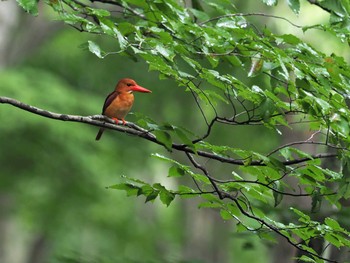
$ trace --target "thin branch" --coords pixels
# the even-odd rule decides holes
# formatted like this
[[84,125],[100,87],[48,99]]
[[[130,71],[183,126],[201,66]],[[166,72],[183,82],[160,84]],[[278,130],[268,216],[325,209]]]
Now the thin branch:
[[203,110],[197,97],[197,95],[195,91],[188,85],[187,87],[188,87],[198,107],[204,120],[209,127],[209,124],[206,116]]
[[263,13],[237,13],[233,14],[229,14],[216,17],[209,19],[198,24],[201,26],[207,23],[218,20],[222,18],[230,17],[251,16],[261,16],[265,17],[274,18],[286,21],[287,22],[291,25],[297,28],[303,28],[303,27],[292,22],[284,17],[274,15],[270,15]]
[[188,192],[186,193],[182,192],[180,193],[181,192],[172,191],[173,194],[181,196],[188,195],[200,196],[204,194],[213,194],[217,193],[213,190],[214,191],[208,191],[192,192]]
[[208,128],[206,133],[201,137],[192,141],[193,144],[197,143],[205,139],[210,135],[212,128],[214,124],[217,120],[217,117],[215,117],[215,119],[214,117],[208,125]]
[[316,257],[327,262],[337,263],[337,261],[328,259],[321,256],[315,253],[309,251],[303,248],[302,247],[302,246],[291,241],[290,238],[281,231],[276,227],[272,225],[269,224],[262,219],[249,213],[244,209],[236,198],[231,197],[230,199],[234,202],[242,214],[249,218],[253,219],[274,232],[285,239],[288,243],[297,249],[309,255],[315,256]]
[[145,16],[142,14],[136,11],[137,10],[126,6],[125,6],[118,2],[111,0],[90,0],[90,2],[95,3],[93,2],[98,2],[113,5],[118,6],[128,11],[134,15],[140,17],[141,19],[145,19]]
[[[163,146],[165,145],[157,139],[156,136],[149,131],[145,130],[130,122],[126,125],[117,125],[113,123],[100,121],[101,119],[108,120],[108,118],[103,117],[100,115],[84,116],[56,113],[41,109],[24,103],[11,98],[0,96],[0,103],[4,104],[8,104],[40,116],[57,120],[75,122],[83,123],[106,128],[132,135],[137,136]],[[171,148],[175,150],[193,154],[221,162],[236,165],[245,165],[244,160],[239,160],[229,157],[218,155],[214,153],[199,150],[195,151],[181,144],[172,143],[172,147]],[[308,157],[280,162],[285,165],[292,165],[306,162],[307,161],[315,159],[334,158],[338,156],[336,153],[320,153],[322,154],[311,155]],[[254,160],[250,162],[250,166],[265,166],[267,165],[260,160]]]
[[[297,194],[285,192],[279,190],[273,187],[268,184],[261,182],[257,180],[220,180],[213,178],[214,181],[221,184],[234,183],[240,183],[257,184],[265,187],[271,190],[276,193],[283,195],[297,197],[306,197],[314,195],[311,193],[312,194],[304,193],[306,194],[301,193],[297,193]],[[321,194],[321,196],[326,196],[335,195],[336,193],[335,192],[331,193]]]
[[340,147],[335,145],[327,144],[327,142],[321,142],[305,140],[306,141],[298,141],[285,144],[277,148],[270,152],[266,155],[268,157],[282,149],[290,146],[299,145],[303,145],[307,144],[318,145],[326,146],[331,148],[340,150],[344,150],[348,151],[349,150],[345,147]]
[[186,152],[186,154],[190,161],[193,165],[195,167],[201,170],[203,173],[209,180],[213,187],[215,191],[218,195],[220,199],[222,199],[226,197],[221,193],[223,193],[218,187],[214,179],[209,174],[208,170],[203,166],[196,161],[190,153]]

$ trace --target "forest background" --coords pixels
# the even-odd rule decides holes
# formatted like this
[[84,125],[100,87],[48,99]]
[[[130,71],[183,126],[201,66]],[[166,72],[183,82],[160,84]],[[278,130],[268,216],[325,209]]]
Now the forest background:
[[[253,231],[238,231],[237,223],[214,204],[217,200],[204,195],[205,202],[195,194],[189,198],[174,197],[170,191],[171,200],[142,192],[147,198],[131,198],[112,187],[126,190],[125,178],[135,178],[151,185],[159,183],[169,189],[176,189],[180,184],[196,189],[194,179],[209,185],[202,177],[181,176],[187,168],[165,159],[169,158],[191,166],[191,159],[176,151],[170,152],[166,125],[158,127],[157,138],[165,147],[137,137],[109,130],[98,143],[94,140],[98,127],[48,119],[2,104],[0,112],[1,127],[0,132],[1,149],[0,154],[0,262],[182,262],[257,262],[286,262],[286,256],[297,256],[296,248],[281,239]],[[120,78],[131,77],[144,87],[152,90],[153,94],[136,94],[135,105],[126,120],[142,125],[142,120],[153,119],[155,123],[166,123],[200,135],[207,127],[202,115],[214,116],[211,103],[203,103],[201,107],[189,91],[164,73],[165,69],[149,68],[149,58],[142,59],[117,51],[122,38],[117,34],[118,44],[115,39],[77,31],[75,18],[61,17],[69,25],[57,20],[57,10],[39,1],[37,10],[26,1],[17,1],[33,14],[26,13],[15,1],[1,1],[0,9],[0,96],[8,97],[53,112],[86,116],[100,114],[104,99]],[[268,28],[276,35],[295,36],[327,56],[334,54],[344,59],[344,65],[349,61],[349,48],[347,42],[328,28],[305,30],[301,27],[329,22],[330,15],[336,13],[331,5],[321,6],[302,1],[279,2],[275,1],[206,1],[216,8],[206,10],[208,14],[192,11],[199,20],[217,16],[222,2],[236,5],[231,9],[247,15],[246,19],[259,31]],[[210,136],[213,144],[226,145],[251,151],[268,152],[292,139],[305,140],[314,134],[309,127],[299,127],[291,133],[287,129],[281,134],[263,125],[239,125],[235,126],[213,126]],[[267,204],[263,205],[251,202],[261,210],[286,223],[290,216],[284,212],[297,203],[303,211],[314,219],[315,213],[323,219],[336,213],[328,207],[323,211],[320,200],[311,195],[297,199],[282,198],[272,194],[264,197]],[[217,70],[242,79],[249,88],[267,80],[260,73],[274,69],[260,67],[264,60],[255,52],[238,68],[219,65]],[[207,159],[205,163],[216,176],[233,172],[230,168],[218,166]],[[348,215],[338,202],[336,219],[346,228],[349,224],[344,220]],[[196,9],[201,1],[186,1],[182,5]],[[349,245],[344,240],[340,245],[328,236],[327,241],[340,247]],[[335,173],[341,170],[339,163],[333,161],[334,169]],[[173,55],[166,50],[157,49],[165,57]],[[216,57],[206,63],[216,68]],[[310,260],[317,260],[316,256],[308,255]],[[83,26],[81,31],[94,31]],[[288,44],[296,44],[297,40],[291,39]],[[336,227],[333,221],[326,220],[331,226]],[[93,16],[106,15],[96,12]],[[245,22],[234,20],[238,24]],[[312,202],[317,202],[317,209]]]

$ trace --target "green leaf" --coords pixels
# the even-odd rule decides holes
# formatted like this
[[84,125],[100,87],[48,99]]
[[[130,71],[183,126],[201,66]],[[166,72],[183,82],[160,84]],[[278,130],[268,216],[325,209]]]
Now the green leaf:
[[347,10],[344,7],[343,3],[349,2],[347,1],[339,1],[327,0],[323,0],[325,1],[320,1],[320,6],[328,10],[331,10],[334,16],[335,15],[338,17],[348,16],[349,14]]
[[309,223],[310,219],[311,220],[310,216],[309,216],[297,209],[293,207],[289,208],[300,217],[299,220],[300,222]]
[[110,12],[107,10],[103,9],[87,8],[87,11],[88,9],[90,14],[100,17],[109,16],[110,16]]
[[264,3],[269,6],[276,6],[278,4],[278,0],[262,0],[263,2]]
[[336,172],[328,169],[328,168],[324,169],[323,168],[323,172],[330,177],[330,179],[334,180],[338,180],[342,178],[343,178],[343,174],[341,173]]
[[155,46],[154,50],[161,55],[170,61],[173,61],[173,59],[175,56],[175,54],[172,49],[168,48],[165,48],[163,45],[159,44]]
[[278,192],[275,192],[277,191],[273,191],[274,203],[274,207],[276,207],[280,204],[283,199],[284,195],[280,193],[279,192],[284,192],[283,191],[284,189],[282,184],[278,181],[275,181],[272,185],[274,189],[278,190],[280,191]]
[[268,231],[259,231],[258,234],[260,238],[277,244],[279,242],[276,240],[276,236],[274,235],[275,234]]
[[331,233],[336,236],[337,239],[341,242],[342,246],[345,246],[350,247],[349,232],[343,230],[343,231],[339,233],[337,233],[333,232],[335,233]]
[[296,148],[290,147],[285,147],[280,150],[281,155],[285,157],[287,161],[288,160],[292,160],[296,158],[293,157],[293,153],[294,153],[299,157],[304,158],[313,159],[311,155],[307,153]]
[[219,19],[216,25],[218,27],[229,28],[234,29],[240,26],[236,24],[238,23],[233,19],[231,18],[222,18],[220,19]]
[[155,183],[153,186],[154,189],[158,189],[157,190],[156,192],[160,194],[159,195],[161,202],[167,206],[169,206],[172,201],[174,200],[175,196],[175,194],[168,190],[162,185],[159,183]]
[[163,161],[164,161],[172,163],[182,169],[183,171],[192,175],[193,173],[190,168],[191,167],[182,164],[170,158],[169,158],[157,153],[153,154],[152,153],[152,157],[155,157]]
[[140,189],[140,187],[134,185],[129,183],[119,183],[121,184],[116,184],[108,187],[108,188],[121,190],[125,190],[127,194],[127,196],[132,196],[137,195]]
[[198,208],[221,208],[222,206],[223,205],[216,203],[212,202],[208,201],[210,202],[203,202],[198,205]]
[[105,54],[102,53],[104,53],[96,43],[92,41],[88,41],[88,48],[90,52],[96,55],[96,56],[100,58],[104,58]]
[[220,212],[221,218],[225,220],[231,220],[233,218],[231,214],[227,211],[223,209],[221,209]]
[[122,22],[118,24],[118,28],[121,34],[124,34],[122,35],[127,36],[129,34],[133,33],[137,30],[133,24],[126,22]]
[[294,36],[296,35],[289,34],[285,34],[278,37],[278,41],[279,39],[280,38],[284,40],[281,42],[293,45],[296,45],[302,42],[301,41],[298,37]]
[[157,197],[159,193],[159,191],[153,191],[147,195],[146,198],[145,203],[149,202],[150,201],[154,201]]
[[241,211],[239,209],[236,205],[230,203],[230,204],[227,205],[228,210],[229,209],[231,217],[232,217],[232,216],[236,218],[240,216],[241,215]]
[[203,194],[202,197],[207,200],[211,202],[217,203],[219,204],[223,204],[223,201],[221,200],[216,196],[212,194]]
[[161,202],[167,206],[169,206],[172,201],[174,200],[175,196],[175,194],[167,190],[162,190],[159,195],[160,197]]
[[143,195],[147,196],[153,193],[155,190],[151,185],[147,184],[146,184],[141,187],[140,188],[139,193],[138,191],[138,195]]
[[299,260],[300,262],[304,262],[317,263],[314,259],[313,259],[308,256],[304,255],[300,257]]
[[342,246],[343,245],[336,236],[330,233],[326,233],[324,237],[327,241],[338,248]]
[[197,181],[202,182],[209,185],[211,184],[210,181],[207,176],[203,175],[204,174],[191,173],[191,176]]
[[178,72],[173,69],[172,66],[167,63],[166,60],[164,60],[162,56],[155,56],[154,54],[144,53],[145,54],[141,54],[141,56],[149,65],[149,67],[150,71],[154,70],[158,71],[162,73],[166,76],[178,76]]
[[39,15],[38,14],[38,0],[17,0],[17,1],[21,7],[25,9],[25,11],[26,11],[35,16]]
[[251,61],[251,66],[248,75],[248,77],[253,77],[259,74],[260,73],[264,63],[264,60],[262,59],[260,54],[255,54],[257,55],[252,56]]
[[106,34],[111,36],[115,36],[114,30],[112,30],[116,27],[115,26],[112,21],[106,18],[102,18],[98,19],[100,20],[100,26],[104,33],[106,33]]
[[196,152],[196,150],[194,144],[193,144],[191,139],[187,136],[188,132],[187,131],[183,129],[178,127],[174,127],[174,130],[176,134],[182,142],[188,146],[190,148]]
[[344,230],[339,224],[337,221],[329,217],[327,217],[324,221],[326,225],[327,225],[333,229],[333,230],[338,231],[342,231]]
[[261,117],[263,118],[264,122],[270,122],[272,121],[271,116],[275,113],[276,109],[276,102],[275,102],[269,98],[264,98],[266,99],[263,99],[260,105],[261,105]]
[[300,11],[300,4],[299,0],[287,0],[288,4],[288,5],[294,13],[298,15]]
[[168,191],[164,186],[159,183],[156,183],[152,185],[152,188],[162,191],[165,190],[163,191]]
[[177,165],[181,165],[180,163],[172,159],[157,153],[153,154],[152,153],[152,157],[153,157],[157,158],[163,161],[174,163],[179,164]]
[[244,166],[248,167],[248,165],[249,167],[252,161],[252,156],[248,156],[250,157],[245,158],[243,162]]
[[189,10],[198,20],[205,21],[210,19],[210,17],[207,13],[193,8],[189,8]]
[[143,9],[148,7],[148,6],[147,2],[138,0],[126,0],[125,2],[129,3],[138,7],[143,8]]
[[118,27],[114,27],[113,30],[117,37],[120,47],[120,50],[121,48],[123,50],[127,48],[128,44],[128,42],[120,32],[117,28]]
[[171,177],[181,177],[185,175],[185,170],[184,170],[180,167],[178,165],[174,165],[170,167],[168,172],[168,176]]
[[322,196],[319,191],[320,190],[315,190],[312,195],[312,203],[311,212],[314,213],[318,212],[320,209],[322,202]]
[[240,222],[236,224],[236,232],[239,233],[247,231],[247,227],[246,227]]
[[302,169],[299,170],[300,173],[302,173],[302,177],[301,179],[305,180],[306,183],[311,185],[315,185],[316,187],[316,182],[323,182],[327,179],[324,172],[324,169],[319,166],[315,165],[310,163],[306,168]]
[[167,150],[172,151],[172,139],[169,133],[164,131],[156,130],[158,131],[154,131],[154,135],[155,135],[157,140],[162,144],[164,145]]

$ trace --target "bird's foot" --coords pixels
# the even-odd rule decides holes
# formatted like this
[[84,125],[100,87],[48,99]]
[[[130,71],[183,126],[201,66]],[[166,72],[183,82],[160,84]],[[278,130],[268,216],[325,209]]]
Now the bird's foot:
[[117,125],[119,121],[119,119],[115,118],[112,118],[115,122]]

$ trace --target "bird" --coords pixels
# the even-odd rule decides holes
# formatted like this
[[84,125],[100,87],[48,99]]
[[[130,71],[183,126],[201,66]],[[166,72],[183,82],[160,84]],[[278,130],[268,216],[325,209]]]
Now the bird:
[[[125,117],[131,109],[134,102],[134,97],[133,92],[151,93],[151,91],[145,88],[138,85],[133,79],[127,78],[122,78],[117,84],[114,91],[109,94],[105,100],[102,111],[102,115],[104,115],[115,120],[117,124],[120,119],[123,123],[123,125],[126,125]],[[105,129],[101,127],[96,137],[96,141],[100,140],[101,137]]]

